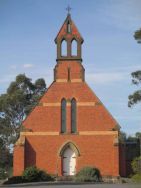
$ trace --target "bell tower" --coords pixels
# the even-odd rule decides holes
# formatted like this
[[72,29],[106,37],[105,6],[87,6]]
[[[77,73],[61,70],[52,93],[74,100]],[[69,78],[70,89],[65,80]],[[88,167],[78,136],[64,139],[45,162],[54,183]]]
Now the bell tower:
[[69,12],[60,30],[55,39],[55,41],[57,48],[57,60],[56,58],[57,64],[54,70],[54,81],[63,82],[79,82],[84,81],[84,69],[81,63],[82,61],[82,53],[81,55],[83,39],[77,28],[71,18],[71,16]]
[[[82,61],[81,52],[81,46],[83,42],[83,39],[80,34],[77,28],[71,18],[71,15],[68,13],[67,17],[56,38],[55,37],[55,42],[57,45],[57,62],[61,60],[61,61],[66,60],[72,60],[70,61],[76,60],[81,62]],[[75,47],[76,52],[74,54],[73,51],[73,47]],[[64,55],[63,50],[65,50],[66,52]],[[64,46],[64,48],[66,47],[66,49],[64,49],[63,48],[63,44]]]

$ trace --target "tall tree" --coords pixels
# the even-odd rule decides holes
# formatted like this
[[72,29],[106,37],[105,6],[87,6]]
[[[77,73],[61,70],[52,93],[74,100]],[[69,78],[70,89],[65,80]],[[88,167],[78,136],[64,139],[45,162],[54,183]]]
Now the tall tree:
[[[141,89],[136,90],[132,95],[129,95],[128,100],[129,98],[128,105],[129,107],[134,106],[132,105],[139,103],[137,102],[141,102]],[[133,84],[138,86],[139,85],[141,84],[141,70],[137,70],[139,71],[133,72],[131,73],[132,77],[132,82]]]
[[19,135],[22,126],[22,122],[31,111],[38,102],[39,100],[46,90],[46,84],[43,78],[39,79],[37,79],[33,84],[31,79],[25,76],[27,75],[23,74],[18,74],[16,78],[9,86],[6,93],[1,95],[0,96],[0,138],[3,140],[3,144],[7,147],[11,144],[15,143]]
[[[129,95],[128,100],[129,98],[128,105],[129,107],[134,106],[132,105],[139,103],[137,102],[141,102],[141,89],[139,89],[136,91],[131,95]],[[132,83],[137,86],[140,86],[141,82],[141,70],[137,70],[137,71],[131,73],[132,79]],[[137,30],[134,34],[135,41],[136,39],[138,43],[141,43],[141,29]]]

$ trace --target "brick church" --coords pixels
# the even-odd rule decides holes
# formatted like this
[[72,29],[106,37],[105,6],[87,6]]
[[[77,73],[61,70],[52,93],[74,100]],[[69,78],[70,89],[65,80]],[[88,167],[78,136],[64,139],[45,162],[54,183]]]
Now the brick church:
[[41,169],[43,169],[52,174],[56,174],[59,176],[68,176],[75,175],[83,166],[90,166],[97,167],[103,176],[112,176],[116,177],[119,176],[119,128],[117,122],[107,110],[99,99],[85,81],[85,70],[82,64],[81,48],[83,43],[83,39],[77,28],[71,18],[69,12],[55,40],[57,48],[57,62],[54,69],[54,79],[52,83],[49,87],[37,106],[33,110],[23,123],[24,129],[20,134],[20,136],[15,145],[14,150],[14,176],[21,175],[25,168],[31,166],[36,166]]

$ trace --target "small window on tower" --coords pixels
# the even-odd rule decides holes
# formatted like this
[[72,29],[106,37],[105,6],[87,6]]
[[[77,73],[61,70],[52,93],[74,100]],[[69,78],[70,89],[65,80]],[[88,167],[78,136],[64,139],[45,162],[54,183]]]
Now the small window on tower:
[[77,41],[74,39],[73,38],[71,45],[71,52],[72,56],[77,56]]
[[67,44],[66,40],[63,40],[61,44],[61,55],[63,56],[67,56]]
[[69,21],[68,20],[67,27],[67,32],[70,33],[71,33],[71,26]]

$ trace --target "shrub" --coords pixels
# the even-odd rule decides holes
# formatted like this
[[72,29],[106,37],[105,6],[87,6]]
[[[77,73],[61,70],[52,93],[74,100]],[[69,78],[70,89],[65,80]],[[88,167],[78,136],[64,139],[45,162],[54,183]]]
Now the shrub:
[[14,176],[9,178],[8,179],[5,183],[4,181],[4,184],[14,184],[27,182],[20,176]]
[[0,181],[2,179],[6,179],[8,176],[7,172],[4,170],[6,169],[0,168]]
[[131,165],[134,173],[137,174],[141,174],[141,156],[136,158],[132,161]]
[[22,178],[29,182],[38,181],[52,181],[54,180],[52,176],[46,173],[45,171],[41,170],[34,166],[32,166],[27,168],[26,168],[22,175]]
[[132,161],[131,165],[134,173],[134,175],[132,177],[132,181],[136,183],[141,183],[141,156],[136,158]]
[[39,175],[40,173],[40,181],[54,181],[55,180],[54,177],[49,174],[48,175],[45,171],[41,170],[40,171]]
[[47,181],[54,181],[54,178],[50,175],[45,172],[46,171],[41,170],[36,167],[33,166],[31,167],[26,168],[22,175],[23,176],[15,176],[8,178],[9,179],[5,182],[3,183],[6,184],[16,184],[21,183],[32,182]]
[[141,174],[136,174],[132,176],[132,178],[133,182],[137,183],[141,183]]
[[101,177],[100,172],[97,168],[93,167],[85,167],[83,168],[77,173],[75,177],[75,181],[86,182],[96,182],[101,181]]

